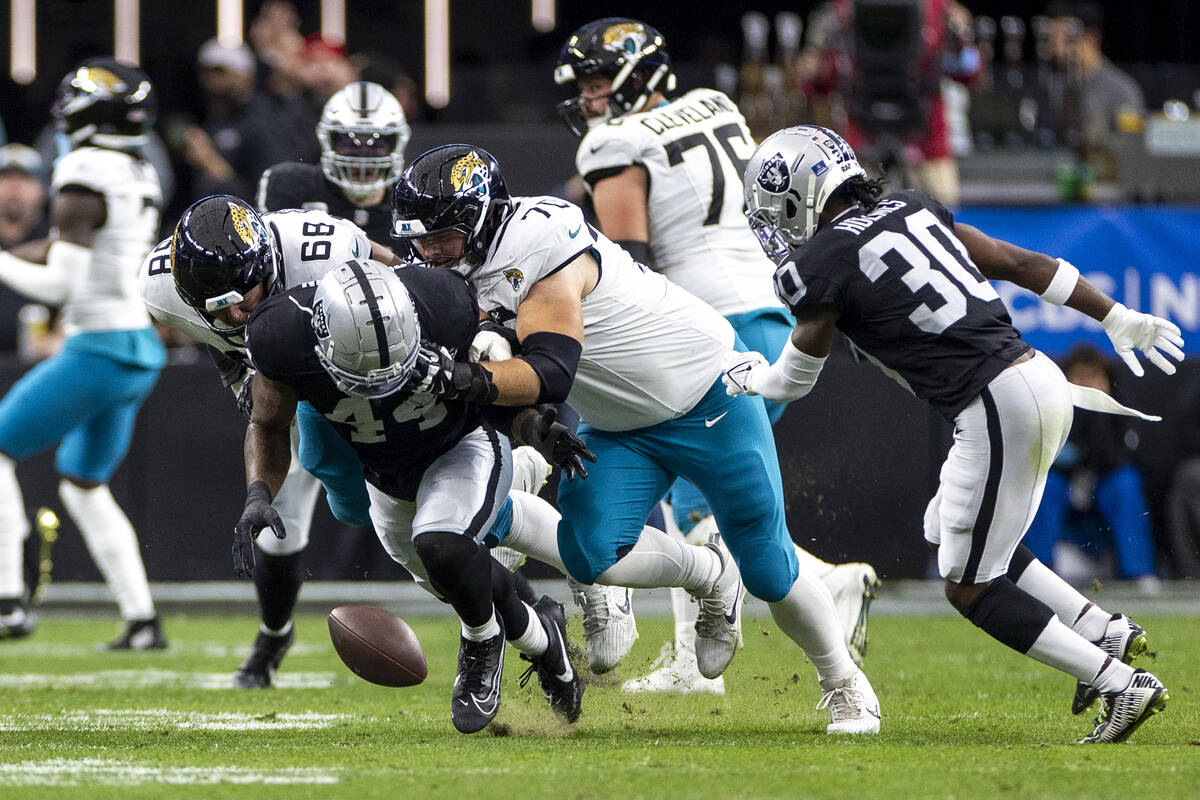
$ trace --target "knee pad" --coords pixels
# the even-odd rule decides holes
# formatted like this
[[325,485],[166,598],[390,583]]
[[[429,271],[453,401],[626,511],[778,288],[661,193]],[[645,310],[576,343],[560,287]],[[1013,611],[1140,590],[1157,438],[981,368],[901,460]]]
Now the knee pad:
[[429,577],[431,583],[442,596],[453,596],[466,565],[479,551],[480,547],[471,539],[462,535],[448,532],[427,532],[414,537],[413,544],[417,554]]
[[1027,653],[1055,614],[1046,604],[1019,588],[1005,576],[992,582],[962,615],[997,640],[1021,653]]
[[738,559],[738,565],[741,572],[742,580],[748,593],[768,603],[780,601],[789,593],[799,574],[799,569],[794,547],[781,548],[774,546],[754,548],[753,552]]

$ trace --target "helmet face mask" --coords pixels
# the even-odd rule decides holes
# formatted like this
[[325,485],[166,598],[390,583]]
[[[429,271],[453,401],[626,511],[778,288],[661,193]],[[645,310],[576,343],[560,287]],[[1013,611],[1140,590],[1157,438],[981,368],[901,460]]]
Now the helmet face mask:
[[821,213],[831,194],[851,177],[866,175],[852,150],[838,134],[826,128],[806,125],[783,129],[764,139],[748,162],[744,178],[744,189],[748,222],[765,253],[776,262],[793,249],[807,242],[816,231]]
[[476,146],[457,144],[435,148],[415,158],[398,181],[393,196],[393,237],[410,241],[421,251],[421,241],[447,243],[452,240],[442,234],[458,231],[464,238],[460,255],[456,259],[449,252],[435,252],[427,266],[452,267],[468,275],[485,261],[496,232],[511,208],[511,200],[497,162],[489,153]]
[[420,326],[412,299],[401,281],[391,269],[377,262],[366,260],[348,262],[327,273],[319,283],[314,298],[312,325],[318,342],[314,349],[318,360],[340,391],[358,397],[378,399],[400,390],[409,382],[420,348]]
[[604,115],[587,117],[579,95],[558,104],[557,112],[572,131],[581,137],[591,127],[612,118],[643,110],[648,100],[655,92],[670,93],[675,89],[675,77],[671,69],[664,37],[652,27],[636,20],[625,18],[605,18],[588,24],[575,31],[563,46],[554,74],[555,82],[560,85],[574,84],[590,76],[600,75],[611,80],[607,111]]
[[265,294],[271,291],[277,271],[277,254],[270,234],[261,219],[247,203],[231,195],[217,195],[200,200],[185,210],[172,236],[170,256],[171,268],[177,292],[187,304],[196,310],[209,327],[223,335],[239,334],[243,326],[223,323],[213,315],[224,316],[223,311],[244,302],[256,287],[262,286]]
[[404,151],[411,136],[411,130],[397,99],[378,84],[367,82],[355,82],[338,91],[327,101],[316,129],[322,151],[321,163],[324,176],[354,199],[366,198],[396,181],[404,166]]
[[59,85],[51,112],[58,128],[76,146],[87,143],[112,149],[131,150],[145,146],[157,113],[157,95],[147,75],[139,68],[122,63],[109,57],[87,59],[63,78]]

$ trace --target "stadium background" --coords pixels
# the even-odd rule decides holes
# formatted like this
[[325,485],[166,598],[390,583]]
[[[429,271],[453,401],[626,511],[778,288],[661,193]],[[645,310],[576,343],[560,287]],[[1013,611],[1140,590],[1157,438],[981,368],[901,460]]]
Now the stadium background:
[[[816,393],[787,414],[777,430],[793,534],[814,552],[830,558],[873,561],[884,577],[920,577],[926,568],[918,525],[950,437],[948,425],[874,369],[839,350]],[[228,578],[228,533],[243,500],[242,421],[205,364],[170,366],[141,416],[131,454],[111,484],[139,533],[151,581]],[[529,24],[529,3],[453,0],[451,14],[451,102],[414,120],[410,156],[447,141],[471,141],[497,155],[516,194],[553,192],[571,173],[575,139],[554,119],[553,106],[565,94],[549,78],[554,58],[568,31],[595,17],[630,13],[628,3],[559,4],[556,27],[540,34]],[[1069,257],[1083,268],[1110,275],[1118,298],[1150,311],[1154,302],[1166,303],[1194,349],[1200,342],[1200,248],[1186,232],[1196,230],[1196,209],[1187,207],[1054,209],[968,205],[959,216],[1003,238]],[[1200,86],[1194,48],[1200,29],[1193,3],[1175,0],[1149,4],[1106,4],[1105,49],[1110,58],[1139,77],[1152,110],[1185,88]],[[70,0],[38,0],[38,76],[27,86],[4,79],[0,110],[10,141],[30,142],[45,125],[56,82],[76,61],[112,50],[113,3]],[[203,1],[182,5],[142,4],[141,61],[160,89],[163,122],[196,113],[200,101],[195,75],[195,53],[215,32],[216,2]],[[701,15],[689,4],[650,1],[637,4],[636,14],[665,31],[684,85],[710,84],[716,63],[737,65],[741,58],[740,5],[707,5]],[[1183,405],[1200,383],[1200,370],[1193,359],[1172,380],[1156,374],[1123,381],[1126,401],[1167,418],[1163,424],[1140,426],[1140,454],[1155,515],[1180,452],[1179,425],[1200,413]],[[423,4],[347,1],[346,36],[350,52],[381,52],[422,81]],[[321,507],[306,561],[315,578],[379,579],[400,576],[365,533],[343,529]],[[1027,315],[1021,326],[1036,344],[1060,356],[1075,340],[1097,336],[1094,331]],[[964,185],[1005,183],[1016,164],[1040,155],[1002,152],[963,162]],[[30,513],[42,505],[57,506],[50,454],[22,463],[20,475]],[[55,581],[100,580],[76,535],[66,535],[55,551]],[[970,2],[974,14],[1031,16],[1045,10],[1042,2]],[[317,31],[321,2],[295,2],[305,34]],[[169,225],[193,198],[184,175],[164,222]],[[0,385],[8,386],[27,367],[10,358],[0,363]],[[757,10],[806,12],[818,4],[758,2]],[[12,29],[0,31],[0,52],[7,52]],[[246,2],[247,23],[261,4]],[[1024,177],[1032,191],[1045,176]],[[1145,279],[1130,289],[1129,270]],[[1151,214],[1130,224],[1131,214]]]

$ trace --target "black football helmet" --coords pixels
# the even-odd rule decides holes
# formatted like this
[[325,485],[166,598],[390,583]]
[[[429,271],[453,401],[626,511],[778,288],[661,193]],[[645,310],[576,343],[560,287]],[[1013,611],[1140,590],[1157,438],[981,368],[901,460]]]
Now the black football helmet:
[[[633,19],[613,17],[597,20],[583,26],[574,32],[563,46],[554,74],[555,83],[561,85],[571,84],[586,76],[599,75],[609,78],[612,82],[606,119],[642,110],[648,98],[657,90],[667,95],[675,90],[675,75],[671,72],[670,59],[662,34],[647,24]],[[581,137],[588,130],[588,123],[581,113],[579,97],[559,103],[557,111],[572,131]]]
[[466,238],[461,256],[454,264],[429,264],[433,266],[452,266],[468,275],[485,260],[496,232],[512,208],[510,196],[496,160],[482,148],[464,144],[451,144],[432,149],[414,159],[401,176],[393,192],[393,237],[415,243],[427,236],[450,230],[462,232]]
[[105,148],[127,150],[143,147],[157,114],[157,95],[149,78],[141,69],[120,62],[110,57],[99,57],[86,60],[64,77],[60,83],[51,112],[60,131],[66,134],[73,145],[77,146],[86,142]]
[[[231,195],[217,195],[201,199],[185,210],[172,235],[170,253],[171,269],[177,291],[181,298],[213,326],[212,312],[241,303],[248,292],[263,282],[268,294],[273,289],[277,270],[277,255],[271,236],[262,220],[249,204]],[[238,329],[213,327],[220,332],[225,333]]]

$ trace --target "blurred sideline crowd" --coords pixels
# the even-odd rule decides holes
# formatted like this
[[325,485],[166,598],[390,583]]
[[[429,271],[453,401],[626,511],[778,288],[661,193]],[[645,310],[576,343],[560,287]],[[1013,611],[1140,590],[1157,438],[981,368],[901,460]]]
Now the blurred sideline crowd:
[[[973,152],[999,148],[1067,148],[1073,157],[1059,183],[1063,201],[1087,200],[1090,183],[1115,176],[1114,137],[1143,130],[1147,104],[1138,83],[1103,56],[1101,4],[1058,0],[1033,19],[976,17],[957,0],[914,0],[910,3],[832,0],[803,17],[787,12],[770,19],[752,11],[743,17],[743,63],[715,71],[715,85],[737,100],[756,138],[802,121],[840,130],[863,162],[880,165],[894,184],[921,188],[953,207],[961,201],[957,159]],[[268,0],[248,27],[246,44],[206,41],[195,55],[196,76],[204,97],[202,108],[174,109],[168,97],[147,154],[160,177],[165,194],[164,231],[173,227],[181,209],[207,194],[231,194],[253,201],[263,171],[282,162],[319,163],[322,151],[315,131],[325,103],[339,90],[356,81],[374,81],[395,96],[409,121],[427,118],[417,83],[393,60],[380,54],[360,54],[302,31],[302,19],[288,0]],[[1046,498],[1028,538],[1035,555],[1069,578],[1083,580],[1100,573],[1137,581],[1153,592],[1158,577],[1200,576],[1200,386],[1196,387],[1193,419],[1181,423],[1185,453],[1156,526],[1152,528],[1139,465],[1137,434],[1123,418],[1082,412],[1047,486]],[[32,142],[0,146],[0,246],[6,249],[47,236],[48,175],[60,149],[52,124]],[[34,362],[56,351],[55,313],[0,286],[0,351]],[[1098,351],[1081,346],[1062,363],[1070,380],[1114,393],[1112,365]],[[160,326],[175,363],[197,360],[193,343]],[[579,203],[587,199],[568,182],[565,190]]]

